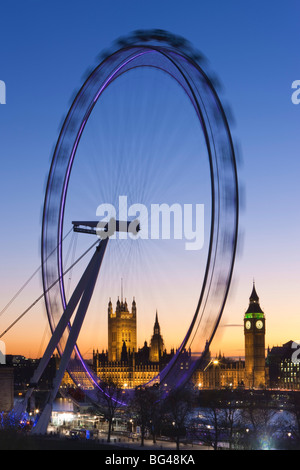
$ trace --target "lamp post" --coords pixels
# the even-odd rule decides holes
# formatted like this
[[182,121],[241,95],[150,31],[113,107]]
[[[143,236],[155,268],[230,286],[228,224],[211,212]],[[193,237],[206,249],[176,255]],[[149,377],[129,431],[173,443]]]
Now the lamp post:
[[[211,388],[215,389],[216,387],[216,381],[217,383],[216,377],[216,365],[217,367],[220,363],[219,360],[215,358],[216,359],[211,359],[205,368],[204,367],[203,373],[205,373],[207,369],[208,369],[211,364],[214,366],[215,366],[213,369],[213,387],[208,387]],[[209,384],[210,386],[210,383]]]

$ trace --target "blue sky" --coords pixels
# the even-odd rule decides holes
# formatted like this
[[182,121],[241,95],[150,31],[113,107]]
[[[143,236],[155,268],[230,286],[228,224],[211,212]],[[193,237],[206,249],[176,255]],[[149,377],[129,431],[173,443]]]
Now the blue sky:
[[[241,148],[243,164],[240,169],[240,178],[245,190],[245,210],[242,215],[241,226],[244,236],[242,255],[237,262],[235,278],[237,282],[224,314],[224,324],[241,324],[251,290],[251,280],[255,277],[258,293],[267,316],[267,328],[270,344],[285,342],[300,328],[299,309],[300,305],[299,282],[300,261],[299,250],[300,223],[299,218],[300,184],[299,139],[300,107],[291,103],[291,83],[300,78],[299,37],[300,1],[199,1],[119,1],[27,1],[2,1],[0,40],[0,79],[5,81],[7,89],[7,105],[0,105],[0,154],[1,162],[0,185],[1,235],[1,302],[3,306],[39,264],[41,211],[50,159],[62,119],[68,109],[73,92],[81,86],[85,71],[97,64],[96,58],[101,51],[108,48],[115,39],[136,29],[161,28],[185,37],[208,58],[210,69],[215,72],[223,85],[222,100],[230,105],[235,121],[233,132]],[[218,348],[238,352],[243,343],[242,329],[221,328]],[[11,310],[11,317],[0,318],[1,327],[5,327],[21,310]],[[23,299],[25,307],[39,292],[39,285]],[[13,341],[10,335],[6,342]]]

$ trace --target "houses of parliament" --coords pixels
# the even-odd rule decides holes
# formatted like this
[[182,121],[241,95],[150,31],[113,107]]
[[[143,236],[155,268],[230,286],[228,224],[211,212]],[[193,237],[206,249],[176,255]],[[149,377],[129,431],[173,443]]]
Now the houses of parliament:
[[[201,365],[192,375],[191,380],[195,388],[206,390],[212,389],[233,388],[257,389],[262,388],[300,391],[300,360],[295,360],[295,346],[297,359],[300,349],[300,343],[290,340],[281,346],[265,347],[266,325],[266,319],[253,283],[248,305],[243,314],[244,350],[244,357],[237,360],[219,355],[213,358],[209,351]],[[137,334],[137,319],[138,311],[135,299],[131,302],[131,308],[122,299],[117,301],[115,311],[110,299],[107,312],[108,330],[108,348],[106,352],[93,351],[93,357],[89,364],[100,380],[107,382],[113,382],[118,386],[124,388],[133,388],[155,380],[159,381],[159,373],[169,362],[176,352],[171,349],[168,353],[165,346],[157,312],[153,316],[154,323],[149,343],[145,341],[142,347],[138,349]],[[10,410],[13,403],[13,375],[18,388],[26,385],[36,367],[37,359],[31,360],[27,359],[22,356],[6,356],[7,365],[0,365],[0,382],[2,393],[0,397],[0,408]],[[59,363],[59,357],[54,355],[52,359],[45,383],[51,383],[54,372]],[[84,388],[91,387],[90,381],[85,381],[85,375],[79,370],[74,372],[77,384],[81,383]],[[71,390],[75,385],[70,375],[66,372],[61,385]],[[188,367],[190,351],[185,351],[180,367],[184,368]]]
[[[166,366],[176,351],[172,350],[166,351],[157,312],[155,316],[153,330],[149,345],[146,340],[142,348],[137,348],[137,306],[134,298],[130,309],[126,301],[117,299],[115,311],[110,298],[108,305],[107,317],[108,321],[108,348],[106,352],[93,351],[93,358],[92,367],[97,376],[106,382],[113,382],[124,388],[132,388],[147,383],[158,376],[159,372]],[[260,306],[259,300],[254,283],[249,300],[249,305],[244,314],[244,324],[245,356],[243,360],[233,360],[220,355],[214,358],[208,353],[201,367],[195,371],[192,377],[192,381],[195,386],[205,389],[230,387],[265,388],[268,382],[268,371],[265,354],[265,316]],[[191,354],[187,350],[185,354]]]
[[146,340],[142,348],[137,349],[137,307],[135,299],[133,299],[130,311],[126,300],[117,300],[115,312],[110,299],[108,306],[108,348],[106,352],[93,351],[93,368],[97,376],[106,382],[113,382],[119,385],[123,388],[133,388],[148,382],[155,378],[159,373],[162,368],[166,365],[174,354],[174,349],[167,353],[161,333],[158,317],[158,313],[156,312],[152,336],[149,345]]

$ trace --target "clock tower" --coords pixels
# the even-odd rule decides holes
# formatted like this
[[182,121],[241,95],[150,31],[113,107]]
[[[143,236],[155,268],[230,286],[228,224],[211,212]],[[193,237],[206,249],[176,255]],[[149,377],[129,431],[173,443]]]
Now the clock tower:
[[259,304],[259,298],[256,292],[255,285],[253,282],[253,288],[251,293],[249,306],[244,316],[245,355],[245,388],[264,388],[266,385],[266,371],[265,348],[265,316]]

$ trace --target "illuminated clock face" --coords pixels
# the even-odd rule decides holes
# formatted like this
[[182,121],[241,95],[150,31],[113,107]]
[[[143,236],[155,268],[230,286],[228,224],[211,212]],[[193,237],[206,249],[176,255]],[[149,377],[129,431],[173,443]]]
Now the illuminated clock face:
[[246,329],[250,329],[251,327],[251,323],[248,319],[248,321],[246,321],[245,325]]
[[263,322],[260,320],[259,319],[256,323],[257,330],[258,329],[262,329],[263,327]]

